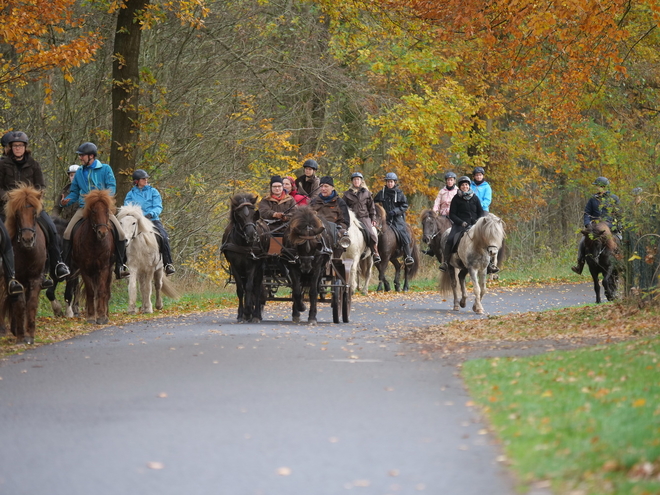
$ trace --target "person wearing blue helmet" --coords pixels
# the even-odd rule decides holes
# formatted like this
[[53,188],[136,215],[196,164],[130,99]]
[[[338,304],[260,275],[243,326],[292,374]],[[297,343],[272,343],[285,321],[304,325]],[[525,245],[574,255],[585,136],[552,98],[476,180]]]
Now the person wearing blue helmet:
[[[609,191],[610,181],[605,177],[597,177],[592,185],[596,186],[596,192],[588,201],[585,207],[583,218],[583,223],[586,228],[592,223],[606,222],[613,233],[619,233],[618,217],[619,211],[619,198]],[[570,269],[574,272],[581,276],[585,264],[584,237],[581,237],[578,248],[577,264]]]
[[415,261],[412,255],[411,239],[405,219],[405,213],[408,209],[408,205],[406,197],[402,190],[397,186],[398,178],[395,173],[390,172],[385,175],[385,185],[382,190],[377,193],[373,202],[381,203],[387,215],[387,221],[391,228],[396,232],[401,244],[401,247],[405,254],[404,263],[407,265],[413,265]]
[[472,188],[479,199],[482,207],[485,212],[489,212],[489,207],[492,201],[492,189],[489,183],[484,178],[485,171],[483,167],[475,167],[473,173],[473,179],[471,182],[471,190]]

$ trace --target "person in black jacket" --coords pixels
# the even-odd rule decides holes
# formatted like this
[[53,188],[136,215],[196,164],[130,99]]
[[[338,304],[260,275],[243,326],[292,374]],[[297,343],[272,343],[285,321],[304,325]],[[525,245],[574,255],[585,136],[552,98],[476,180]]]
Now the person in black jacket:
[[446,271],[448,268],[448,262],[460,237],[459,235],[467,230],[476,223],[478,219],[487,214],[483,209],[480,201],[470,186],[471,182],[470,178],[466,176],[461,176],[458,181],[458,191],[452,200],[450,206],[449,217],[453,223],[451,230],[444,247],[443,256],[443,261],[440,266],[441,271]]
[[387,215],[387,221],[390,226],[396,233],[405,254],[404,263],[407,265],[414,265],[414,260],[412,256],[411,240],[407,224],[405,220],[405,213],[408,208],[407,200],[404,193],[397,185],[398,178],[395,173],[390,172],[385,175],[385,187],[375,195],[374,202],[381,203]]

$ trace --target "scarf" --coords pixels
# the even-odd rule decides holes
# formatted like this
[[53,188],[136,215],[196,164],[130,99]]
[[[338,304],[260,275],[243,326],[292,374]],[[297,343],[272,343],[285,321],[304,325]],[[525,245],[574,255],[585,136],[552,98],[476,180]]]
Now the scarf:
[[325,203],[327,203],[334,199],[336,196],[337,198],[337,193],[334,189],[331,194],[328,196],[319,195],[319,198]]
[[471,189],[466,192],[459,190],[457,194],[460,194],[462,198],[466,200],[470,200],[474,194],[474,191]]
[[271,193],[271,198],[272,198],[278,201],[281,201],[286,198],[288,194],[283,190],[283,191],[279,196],[275,196],[275,195]]
[[445,186],[445,189],[449,191],[453,190],[456,186],[454,185],[450,186],[452,187],[448,186]]
[[485,182],[485,179],[480,180],[482,181],[478,181],[474,180],[475,185],[479,186],[480,185]]

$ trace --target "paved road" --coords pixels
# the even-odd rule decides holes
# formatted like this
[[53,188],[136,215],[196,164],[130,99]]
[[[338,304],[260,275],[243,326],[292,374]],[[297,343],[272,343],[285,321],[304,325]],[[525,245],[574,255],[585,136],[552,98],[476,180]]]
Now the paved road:
[[[105,328],[69,341],[34,349],[0,364],[0,494],[58,495],[149,494],[252,494],[313,495],[342,493],[391,494],[514,495],[515,489],[494,439],[486,431],[463,388],[454,363],[420,353],[415,345],[400,342],[400,336],[417,325],[475,316],[467,311],[457,314],[435,295],[355,299],[351,324],[333,325],[329,306],[322,306],[318,326],[293,325],[286,304],[269,304],[262,324],[235,324],[233,310]],[[485,310],[495,312],[522,311],[592,302],[589,284],[488,294]]]

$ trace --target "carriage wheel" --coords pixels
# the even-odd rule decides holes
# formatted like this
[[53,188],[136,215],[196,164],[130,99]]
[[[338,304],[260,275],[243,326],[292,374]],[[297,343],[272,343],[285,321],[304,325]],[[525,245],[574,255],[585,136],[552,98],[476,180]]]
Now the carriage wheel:
[[340,323],[340,315],[342,311],[342,292],[344,288],[341,280],[334,280],[332,286],[332,301],[331,303],[334,323]]
[[349,323],[350,318],[351,304],[352,294],[352,290],[346,287],[343,292],[342,311],[342,321],[345,323]]

